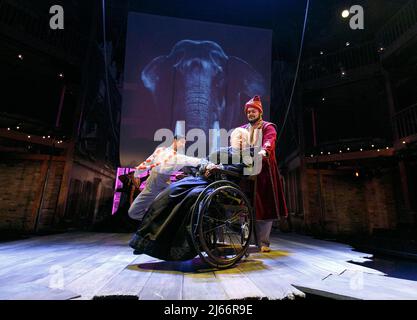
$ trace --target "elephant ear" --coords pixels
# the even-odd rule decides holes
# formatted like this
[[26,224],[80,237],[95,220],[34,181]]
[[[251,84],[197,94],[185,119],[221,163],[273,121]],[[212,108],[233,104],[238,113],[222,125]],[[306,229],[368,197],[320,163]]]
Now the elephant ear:
[[[227,100],[228,102],[226,108],[231,111],[225,113],[231,116],[230,117],[227,124],[229,128],[235,127],[247,120],[243,112],[244,103],[255,95],[263,96],[267,93],[266,83],[261,74],[245,61],[237,57],[230,56],[228,62],[227,70],[228,78],[228,85]],[[236,110],[243,110],[240,113],[236,113]]]
[[141,74],[141,79],[145,88],[151,93],[154,104],[157,109],[165,105],[171,106],[172,101],[167,101],[170,99],[171,95],[165,93],[172,91],[173,79],[173,70],[172,65],[169,60],[167,56],[159,56],[151,61],[143,70]]
[[144,69],[141,74],[141,78],[144,85],[152,94],[156,94],[156,90],[161,78],[162,75],[163,77],[163,70],[165,69],[166,61],[167,60],[166,56],[159,56],[151,61]]
[[173,91],[174,79],[174,67],[182,58],[184,51],[182,50],[177,50],[172,52],[167,56],[165,55],[154,58],[143,70],[141,74],[141,79],[145,88],[149,90],[152,95],[156,107],[167,106],[172,106],[172,94],[166,94]]

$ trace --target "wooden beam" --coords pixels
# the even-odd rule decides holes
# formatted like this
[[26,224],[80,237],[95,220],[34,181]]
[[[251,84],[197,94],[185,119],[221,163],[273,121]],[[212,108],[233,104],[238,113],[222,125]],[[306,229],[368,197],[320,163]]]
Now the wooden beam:
[[[27,142],[35,144],[43,145],[52,147],[54,142],[55,141],[51,138],[43,138],[43,136],[39,136],[22,132],[21,131],[9,130],[4,128],[0,128],[0,137],[20,141]],[[68,143],[64,142],[60,143],[55,142],[55,148],[60,149],[64,149],[68,147]],[[27,137],[30,136],[30,138]]]
[[382,149],[378,152],[377,150],[372,150],[353,152],[346,153],[340,154],[325,155],[310,157],[306,157],[306,163],[311,164],[311,163],[324,162],[344,161],[351,160],[355,160],[372,158],[385,157],[391,157],[394,155],[394,151],[393,147],[388,149]]
[[[319,169],[321,175],[336,176],[341,176],[346,175],[348,170],[346,169],[341,170],[339,169]],[[317,175],[317,169],[309,168],[310,169],[306,169],[306,173],[310,175]],[[354,169],[349,170],[351,171]]]
[[[15,160],[48,160],[50,156],[51,155],[45,154],[31,154],[17,153],[13,154],[12,154],[7,153],[1,154],[0,159]],[[53,156],[51,161],[65,161],[65,157],[63,156]]]

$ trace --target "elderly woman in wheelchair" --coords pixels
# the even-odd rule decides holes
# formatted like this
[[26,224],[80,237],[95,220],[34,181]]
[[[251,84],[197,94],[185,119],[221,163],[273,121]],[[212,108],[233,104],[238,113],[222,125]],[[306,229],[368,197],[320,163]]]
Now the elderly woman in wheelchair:
[[173,261],[183,261],[191,259],[199,255],[203,261],[213,267],[220,268],[226,268],[232,266],[247,254],[254,223],[254,213],[251,203],[253,192],[253,180],[243,175],[243,170],[251,166],[251,158],[244,155],[249,153],[248,135],[246,130],[241,127],[232,131],[231,142],[231,147],[218,150],[215,154],[210,155],[209,159],[219,158],[220,162],[216,166],[211,162],[200,165],[196,171],[191,168],[184,168],[184,173],[188,172],[189,176],[171,184],[157,196],[148,209],[139,228],[129,243],[135,254],[146,254],[162,260]]

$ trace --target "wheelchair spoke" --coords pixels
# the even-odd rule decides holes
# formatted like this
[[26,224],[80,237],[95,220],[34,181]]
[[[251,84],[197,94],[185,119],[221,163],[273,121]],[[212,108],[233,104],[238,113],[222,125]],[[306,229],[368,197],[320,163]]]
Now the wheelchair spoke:
[[221,227],[227,226],[228,223],[232,223],[238,221],[236,218],[240,218],[239,216],[237,217],[232,218],[234,219],[225,220],[227,221],[211,218],[213,217],[203,217],[210,220],[214,220],[218,221],[223,222],[223,223],[212,228],[204,231],[204,233],[207,233],[212,231]]
[[236,253],[237,249],[236,246],[235,246],[233,241],[229,234],[230,233],[226,233],[229,238],[232,245],[235,250]]
[[[235,253],[236,252],[243,247],[242,246],[240,243],[240,242],[237,237],[241,238],[241,233],[236,231],[231,230],[228,228],[230,230],[221,233],[221,235],[229,237],[228,238],[230,243],[234,249]],[[203,233],[207,235],[210,231],[213,231],[220,228],[221,227],[227,225],[221,225],[223,226],[218,226],[209,230],[207,230]],[[242,230],[242,226],[238,226],[240,227],[240,230]],[[237,243],[238,246],[236,246],[236,241]]]
[[[205,216],[202,218],[215,221],[218,221],[224,224],[228,223],[232,223],[237,221],[238,219],[242,217],[241,214],[234,214],[232,217],[226,220],[217,219],[210,216]],[[244,215],[247,216],[247,214]]]
[[200,252],[200,256],[211,265],[220,268],[224,268],[232,265],[240,259],[246,252],[249,242],[253,220],[253,212],[250,202],[244,193],[240,190],[238,186],[225,185],[220,185],[211,192],[201,197],[197,223],[198,227],[197,248]]

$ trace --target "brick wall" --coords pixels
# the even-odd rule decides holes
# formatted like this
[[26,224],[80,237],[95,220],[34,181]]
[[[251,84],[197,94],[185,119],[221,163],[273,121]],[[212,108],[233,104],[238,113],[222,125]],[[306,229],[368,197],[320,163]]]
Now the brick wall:
[[59,195],[62,185],[65,163],[63,158],[51,162],[43,199],[41,197],[48,166],[48,157],[44,159],[0,159],[0,218],[0,231],[17,232],[31,232],[35,230],[35,223],[39,208],[42,208],[39,214],[38,231],[45,231],[57,226],[74,227],[87,227],[101,220],[105,217],[111,215],[114,184],[114,178],[111,170],[101,170],[93,167],[83,166],[76,163],[72,166],[70,182],[70,186],[65,196],[66,200],[64,216],[59,216],[57,212]]
[[[393,184],[393,173],[388,170],[380,174],[380,176],[371,178],[365,177],[355,177],[352,172],[344,172],[341,170],[320,170],[320,175],[318,175],[317,170],[307,169],[308,197],[308,205],[309,211],[305,213],[304,218],[306,229],[320,229],[320,225],[324,227],[325,232],[333,234],[346,234],[371,233],[376,229],[394,229],[396,226],[396,218],[397,216],[394,195]],[[320,177],[321,185],[321,204],[320,202],[318,177]]]
[[[32,231],[34,227],[36,215],[41,201],[41,195],[48,164],[48,160],[11,159],[9,160],[1,160],[0,165],[0,230]],[[40,228],[50,225],[52,222],[63,172],[64,163],[60,161],[53,161],[50,168],[48,182],[44,193],[44,197],[39,223]]]
[[67,225],[79,227],[88,227],[100,221],[111,214],[115,179],[112,172],[108,170],[103,170],[89,163],[81,162],[76,161],[73,166],[67,200],[64,220]]

